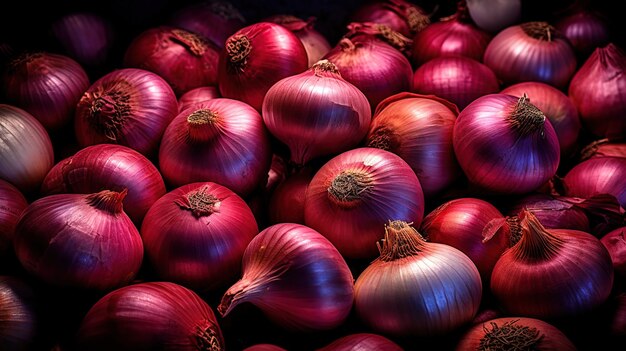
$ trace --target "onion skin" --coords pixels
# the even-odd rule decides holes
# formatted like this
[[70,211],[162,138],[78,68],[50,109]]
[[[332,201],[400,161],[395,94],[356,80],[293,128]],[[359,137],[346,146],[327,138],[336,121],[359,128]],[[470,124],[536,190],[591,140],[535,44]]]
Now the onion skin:
[[285,180],[278,184],[271,194],[267,203],[268,211],[269,223],[273,224],[282,223],[294,223],[305,224],[304,213],[306,193],[308,186],[312,179],[315,173],[314,169],[309,167],[305,167],[294,173],[289,174]]
[[507,350],[522,349],[548,351],[576,351],[577,347],[572,342],[565,333],[553,325],[540,319],[525,317],[501,317],[489,320],[476,325],[471,328],[462,335],[455,349],[456,351],[475,350],[483,351],[490,350]]
[[618,140],[626,137],[626,97],[626,76],[624,72],[626,68],[626,53],[614,44],[610,44],[596,49],[576,72],[572,78],[569,86],[568,93],[578,110],[584,129],[596,136]]
[[577,206],[581,199],[577,199],[559,196],[555,196],[546,194],[529,194],[513,202],[512,206],[508,211],[508,215],[517,215],[524,210],[531,211],[537,218],[545,228],[554,229],[569,229],[587,232],[590,232],[590,224],[587,215],[582,207]]
[[598,47],[603,47],[611,42],[611,32],[607,21],[600,15],[592,11],[578,10],[560,18],[554,25],[570,42],[580,58],[585,59]]
[[205,86],[192,89],[186,92],[178,98],[179,113],[196,103],[211,100],[220,97],[218,87],[210,86]]
[[12,252],[14,232],[16,226],[22,213],[28,205],[28,201],[20,191],[10,183],[4,180],[0,179],[0,262],[10,252]]
[[[602,243],[607,249],[611,257],[611,258],[615,272],[619,277],[622,280],[626,279],[626,227],[619,227],[607,233],[600,239]],[[625,330],[624,329],[626,335],[626,328]]]
[[350,17],[351,22],[372,22],[386,25],[395,31],[407,37],[412,37],[418,32],[430,24],[430,20],[424,9],[414,3],[403,0],[380,0],[367,2],[355,10]]
[[403,349],[397,344],[384,336],[372,333],[356,333],[348,335],[339,338],[327,345],[315,351],[365,351],[369,350],[390,351],[402,351]]
[[308,61],[308,67],[310,67],[322,58],[332,48],[327,38],[314,28],[316,17],[311,17],[305,21],[304,20],[294,16],[277,14],[264,19],[264,21],[276,23],[282,25],[294,33],[302,42],[307,53]]
[[279,346],[271,344],[257,344],[245,348],[243,351],[287,351],[287,350]]
[[328,161],[316,172],[307,189],[305,203],[305,224],[316,230],[329,239],[345,258],[374,258],[377,253],[375,243],[383,237],[382,229],[390,218],[397,218],[420,226],[424,213],[424,197],[418,178],[408,164],[397,155],[381,149],[365,147],[344,152]]
[[623,179],[626,179],[626,158],[612,157],[599,157],[586,160],[575,165],[567,172],[563,180],[565,187],[565,196],[585,198],[600,194],[609,194],[615,196],[622,208],[626,209],[626,184]]
[[470,16],[478,27],[492,33],[496,33],[504,29],[517,23],[522,17],[522,0],[467,0],[467,5]]
[[82,320],[77,333],[77,344],[80,350],[91,351],[119,350],[124,351],[176,350],[184,351],[207,350],[224,351],[225,346],[221,330],[211,307],[199,296],[191,290],[171,282],[154,281],[134,284],[117,289],[103,296],[91,307]]
[[141,227],[141,232],[146,254],[156,272],[162,279],[180,284],[198,291],[209,291],[232,283],[239,277],[243,253],[249,243],[259,230],[254,216],[246,202],[231,190],[219,184],[208,182],[200,182],[185,185],[170,191],[152,205]]
[[26,350],[34,350],[36,345],[38,345],[36,341],[41,327],[37,308],[37,301],[34,288],[19,276],[0,275],[0,349],[9,351]]
[[590,143],[586,146],[580,151],[580,162],[584,161],[590,158],[603,157],[617,157],[626,158],[626,142],[612,142],[607,139],[599,139],[601,140],[596,140]]
[[290,223],[282,223],[270,226],[259,233],[250,243],[244,253],[242,264],[242,277],[225,292],[218,307],[218,312],[225,317],[239,304],[249,302],[261,309],[267,317],[286,329],[303,331],[328,330],[343,324],[352,308],[354,295],[353,276],[345,260],[333,245],[319,233],[312,229],[303,225]]

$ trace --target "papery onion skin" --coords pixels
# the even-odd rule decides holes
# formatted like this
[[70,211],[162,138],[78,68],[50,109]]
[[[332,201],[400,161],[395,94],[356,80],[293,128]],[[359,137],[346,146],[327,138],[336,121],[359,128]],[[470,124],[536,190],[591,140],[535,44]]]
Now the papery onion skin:
[[626,137],[626,91],[626,53],[613,43],[596,49],[576,72],[572,78],[569,86],[568,93],[578,110],[583,125],[586,130],[595,136],[619,140]]
[[569,201],[570,198],[561,196],[555,196],[547,194],[538,193],[536,194],[529,194],[520,198],[514,202],[508,211],[508,215],[517,215],[525,209],[533,213],[545,228],[558,229],[570,229],[588,232],[590,231],[590,225],[588,217],[583,208],[576,205],[578,201]]
[[585,59],[598,47],[603,47],[611,42],[611,31],[605,18],[595,12],[583,10],[579,10],[564,16],[555,23],[555,27],[569,40],[580,58]]
[[584,161],[590,158],[603,157],[617,157],[626,158],[626,142],[613,142],[606,139],[599,139],[601,140],[596,140],[590,143],[581,149],[580,154],[580,162]]
[[336,155],[356,147],[364,139],[371,121],[371,109],[366,96],[356,87],[342,78],[340,73],[334,64],[325,59],[320,61],[304,72],[281,80],[269,89],[263,103],[262,116],[266,126],[272,135],[287,146],[290,152],[289,159],[293,165],[302,166],[317,158]]
[[285,15],[277,14],[264,19],[264,21],[281,24],[294,33],[302,42],[307,53],[308,61],[308,67],[310,67],[322,58],[332,47],[324,35],[315,29],[316,17],[310,17],[307,21],[291,15]]
[[125,213],[131,218],[137,227],[139,227],[146,213],[152,204],[166,193],[166,187],[160,172],[150,160],[137,151],[126,146],[114,144],[97,144],[83,148],[73,155],[56,163],[44,178],[41,188],[41,192],[43,196],[62,193],[91,193],[106,189],[117,191],[127,189],[128,193],[124,199],[123,204]]
[[9,351],[16,350],[33,350],[37,344],[36,340],[41,327],[37,306],[37,298],[35,289],[24,279],[18,276],[2,275],[0,277],[0,349]]
[[22,54],[9,63],[2,78],[4,91],[7,101],[14,106],[22,108],[31,114],[49,131],[56,131],[66,126],[72,121],[77,103],[90,84],[88,76],[84,68],[77,62],[68,56],[49,52],[33,52]]
[[363,333],[355,333],[340,337],[329,344],[315,351],[365,351],[369,350],[388,351],[401,351],[404,349],[393,341],[384,336],[372,333],[361,332]]
[[143,260],[143,246],[139,232],[128,216],[123,212],[122,201],[126,193],[104,190],[98,193],[84,194],[58,194],[41,197],[30,204],[24,211],[15,229],[14,248],[21,265],[30,273],[48,284],[72,289],[106,291],[129,283],[137,274]]
[[126,49],[123,59],[123,65],[128,68],[138,68],[154,72],[166,80],[178,96],[190,90],[198,87],[217,84],[217,70],[220,48],[210,43],[200,36],[196,34],[179,28],[166,26],[160,26],[147,29],[137,35],[130,43]]
[[242,278],[229,288],[222,297],[218,310],[222,316],[227,316],[233,308],[242,303],[247,302],[254,304],[264,312],[267,317],[286,329],[306,331],[321,330],[329,330],[343,324],[352,308],[354,295],[353,276],[345,260],[333,245],[318,232],[306,226],[292,223],[280,223],[268,227],[259,233],[250,243],[244,253],[242,264]]
[[394,95],[384,100],[378,105],[365,140],[366,146],[379,148],[395,153],[408,163],[416,174],[422,188],[425,198],[432,198],[453,184],[462,174],[455,157],[452,145],[452,134],[455,122],[459,112],[457,106],[448,101],[431,95],[427,96],[405,92]]
[[500,86],[498,79],[494,73],[490,68],[476,60],[470,58],[459,56],[445,56],[434,58],[417,68],[413,74],[412,91],[418,93],[435,95],[455,103],[461,111],[471,102],[482,96],[499,92]]
[[271,162],[272,152],[268,133],[258,112],[246,103],[228,98],[219,98],[198,103],[178,114],[168,126],[162,138],[159,151],[159,168],[168,186],[177,187],[194,182],[207,181],[220,183],[244,198],[257,188],[262,186],[266,180]]
[[110,143],[123,145],[133,148],[150,159],[154,159],[158,150],[159,143],[166,128],[178,112],[178,105],[175,93],[167,82],[157,74],[145,70],[133,68],[125,68],[115,70],[103,76],[91,85],[81,98],[77,106],[74,124],[76,137],[80,148],[95,144]]
[[570,156],[577,149],[579,137],[581,130],[581,122],[576,108],[573,102],[564,92],[545,83],[539,82],[523,82],[508,86],[499,93],[512,95],[518,98],[526,94],[532,103],[540,109],[549,120],[557,135],[560,144],[561,156]]
[[10,183],[4,180],[0,179],[0,261],[2,261],[4,257],[7,257],[7,252],[12,252],[14,232],[16,226],[22,213],[28,205],[28,201],[20,191],[20,190]]
[[599,157],[583,161],[573,166],[566,174],[563,180],[565,187],[566,196],[586,198],[599,194],[610,194],[616,197],[622,208],[626,209],[626,177],[626,158],[614,157]]
[[609,232],[602,236],[600,240],[607,249],[611,257],[611,258],[615,272],[622,280],[626,279],[626,227],[620,227]]
[[34,116],[22,109],[8,104],[0,104],[0,161],[0,178],[13,184],[27,197],[34,196],[38,193],[40,185],[48,172],[54,165],[54,149],[49,134],[41,123]]
[[525,81],[537,81],[546,83],[561,89],[566,88],[577,68],[577,60],[571,44],[562,35],[546,22],[526,22],[521,24],[511,26],[497,33],[488,44],[483,59],[484,64],[493,70],[496,75],[506,86]]
[[614,279],[614,271],[610,255],[599,239],[586,232],[566,229],[545,229],[531,211],[524,211],[522,216],[522,238],[500,257],[493,270],[490,284],[491,290],[501,308],[508,314],[544,319],[572,317],[586,313],[606,302],[611,292]]
[[355,310],[360,319],[373,330],[386,334],[400,336],[428,336],[443,335],[454,331],[471,322],[478,310],[482,296],[482,285],[480,275],[474,263],[461,251],[449,245],[426,242],[412,226],[402,221],[390,221],[385,228],[385,239],[380,247],[380,257],[371,263],[358,277],[355,283]]
[[453,133],[453,145],[457,159],[469,181],[491,193],[523,194],[536,190],[556,174],[560,159],[560,150],[557,137],[552,126],[540,110],[523,97],[519,99],[507,94],[490,94],[478,98],[463,109],[457,118]]
[[386,25],[395,31],[400,33],[405,36],[410,37],[430,24],[430,20],[424,9],[414,3],[403,0],[377,0],[367,2],[359,7],[351,14],[350,18],[352,22],[372,22]]
[[490,32],[496,33],[509,26],[516,24],[522,17],[522,0],[467,0],[467,6],[471,17],[478,27]]
[[455,349],[456,351],[477,350],[513,350],[518,348],[547,351],[576,351],[577,347],[564,332],[552,324],[540,319],[527,317],[499,317],[484,322],[474,326],[465,332],[461,337]]
[[178,103],[179,113],[196,103],[205,101],[210,100],[221,97],[218,88],[214,86],[205,86],[192,89],[188,91],[181,95],[178,99]]
[[347,151],[336,156],[328,161],[316,172],[307,189],[305,203],[305,224],[316,230],[329,239],[345,258],[374,258],[377,253],[375,243],[384,236],[381,229],[390,218],[395,218],[420,225],[424,215],[424,198],[422,188],[416,175],[407,163],[394,153],[376,148],[364,147]]
[[171,350],[192,351],[201,350],[222,351],[226,349],[221,330],[213,310],[201,297],[191,290],[180,285],[171,282],[154,281],[139,283],[119,288],[103,296],[91,307],[84,317],[77,332],[76,343],[82,351],[108,351],[112,350],[129,351]]
[[306,50],[300,39],[286,28],[279,24],[267,22],[258,22],[242,28],[228,38],[225,45],[220,54],[218,72],[218,85],[220,93],[223,97],[240,100],[260,111],[266,94],[273,85],[280,80],[300,73],[306,70],[308,66],[308,58]]
[[258,226],[254,216],[245,201],[231,190],[221,185],[210,182],[200,182],[184,185],[170,191],[155,202],[148,211],[141,227],[141,234],[145,249],[146,255],[155,271],[162,279],[180,284],[198,291],[209,291],[232,283],[239,277],[242,255],[248,244],[258,232]]

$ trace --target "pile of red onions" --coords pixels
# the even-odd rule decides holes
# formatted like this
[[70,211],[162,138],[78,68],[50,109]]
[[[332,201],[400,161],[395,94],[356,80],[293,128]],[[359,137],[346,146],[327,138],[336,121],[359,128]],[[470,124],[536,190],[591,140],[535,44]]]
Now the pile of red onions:
[[611,33],[608,22],[603,16],[595,12],[582,8],[574,11],[560,18],[555,24],[555,28],[561,32],[570,42],[580,58],[585,59],[597,48],[602,47],[610,43]]
[[294,33],[302,42],[306,51],[308,59],[308,66],[310,67],[318,61],[331,49],[331,45],[325,37],[319,31],[314,28],[315,24],[316,18],[312,17],[306,20],[307,21],[291,15],[274,15],[264,19],[264,21],[276,23],[285,27]]
[[626,181],[626,158],[616,157],[599,157],[586,160],[577,164],[567,172],[563,180],[566,193],[564,195],[572,197],[588,198],[600,194],[609,194],[615,196],[622,208],[626,209]]
[[424,9],[412,2],[404,0],[375,0],[367,2],[359,7],[351,14],[350,19],[353,22],[370,22],[383,24],[407,37],[412,37],[418,32],[430,24],[430,20]]
[[23,211],[28,205],[28,201],[18,189],[7,181],[0,179],[0,263],[13,249],[13,240],[15,227]]
[[0,275],[0,349],[5,350],[34,350],[37,343],[37,338],[41,333],[43,327],[37,298],[36,291],[30,283],[18,276],[6,275]]

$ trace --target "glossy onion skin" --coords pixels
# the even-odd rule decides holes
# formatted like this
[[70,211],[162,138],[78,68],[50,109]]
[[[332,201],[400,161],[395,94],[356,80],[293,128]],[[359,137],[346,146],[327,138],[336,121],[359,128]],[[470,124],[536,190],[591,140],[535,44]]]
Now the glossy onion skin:
[[183,112],[182,111],[196,103],[218,98],[220,97],[218,88],[214,86],[205,86],[192,89],[181,95],[178,99],[179,112]]
[[533,193],[522,197],[512,203],[507,213],[512,216],[518,215],[524,209],[531,211],[539,220],[544,227],[549,228],[570,229],[589,232],[590,228],[589,218],[583,208],[576,206],[576,202],[570,201],[568,197],[558,197],[541,193]]
[[282,25],[294,33],[302,42],[307,53],[308,61],[308,67],[310,67],[322,58],[327,52],[331,50],[331,46],[325,36],[315,28],[316,18],[314,17],[310,17],[306,20],[294,16],[278,14],[265,18],[265,21],[277,23]]
[[384,336],[378,334],[363,332],[359,333],[354,333],[338,338],[329,344],[315,351],[366,351],[370,350],[387,351],[402,351],[403,349],[398,344]]
[[[616,277],[622,280],[626,279],[626,226],[617,228],[602,236],[600,240],[607,249],[611,257],[616,275]],[[624,332],[626,332],[625,328]]]
[[615,196],[622,208],[626,208],[626,168],[626,158],[616,157],[597,157],[578,163],[569,170],[563,179],[567,196],[586,198],[599,194],[609,194]]
[[561,18],[555,23],[555,27],[562,32],[564,36],[568,39],[581,59],[586,59],[596,48],[605,46],[610,43],[611,33],[608,23],[605,18],[591,11],[579,10]]
[[354,11],[350,17],[350,22],[371,22],[383,24],[407,37],[413,37],[414,34],[425,27],[429,24],[429,19],[424,10],[414,3],[404,0],[384,0],[380,1],[370,1],[365,3],[356,9]]

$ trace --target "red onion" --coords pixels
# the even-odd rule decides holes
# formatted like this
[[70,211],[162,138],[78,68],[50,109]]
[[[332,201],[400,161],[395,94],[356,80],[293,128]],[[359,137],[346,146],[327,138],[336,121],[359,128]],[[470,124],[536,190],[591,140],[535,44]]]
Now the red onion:
[[586,146],[580,151],[580,160],[581,162],[590,158],[603,157],[617,157],[626,158],[626,142],[614,142],[607,139],[599,139],[601,140],[596,140],[590,143]]
[[470,58],[459,56],[445,56],[443,57],[434,58],[417,68],[413,74],[413,86],[412,91],[423,94],[432,94],[448,100],[457,105],[461,111],[470,103],[480,97],[488,94],[497,93],[500,89],[500,84],[494,73],[490,68],[476,60]]
[[408,164],[395,154],[381,149],[365,147],[347,151],[336,156],[323,165],[313,177],[306,192],[305,207],[305,224],[315,229],[330,240],[346,258],[373,258],[376,254],[376,242],[383,237],[382,228],[390,218],[401,220],[420,225],[424,214],[424,197],[419,180]]
[[291,163],[301,166],[323,156],[332,156],[353,148],[359,144],[365,136],[371,120],[371,110],[366,97],[357,87],[343,79],[336,66],[327,60],[321,60],[304,72],[281,80],[269,89],[263,104],[263,119],[270,133],[289,148]]
[[253,214],[245,201],[229,189],[219,184],[208,182],[200,182],[185,185],[170,191],[154,203],[146,215],[141,228],[141,235],[144,243],[146,254],[153,268],[162,279],[174,282],[196,290],[211,290],[233,283],[239,275],[243,253],[249,243],[259,230]]
[[533,213],[545,228],[554,229],[570,229],[588,232],[590,231],[590,224],[583,204],[584,199],[574,198],[537,193],[538,194],[529,194],[514,201],[507,213],[511,215],[518,215],[522,210],[527,210]]
[[15,229],[14,249],[21,265],[30,273],[48,284],[64,287],[103,291],[127,284],[135,277],[141,265],[143,256],[143,245],[138,230],[123,210],[122,203],[127,191],[117,192],[104,190],[96,193],[86,194],[58,194],[41,197],[30,204],[24,211]]
[[586,232],[566,229],[545,229],[531,211],[523,211],[521,216],[522,238],[499,258],[493,270],[491,280],[491,290],[502,309],[510,315],[526,316],[544,319],[576,316],[590,311],[607,301],[613,285],[614,273],[610,255],[599,239]]
[[626,279],[626,226],[617,228],[607,233],[600,239],[603,245],[607,248],[612,260],[615,273],[619,276],[620,279]]
[[419,66],[434,58],[444,56],[455,56],[457,55],[471,58],[477,61],[482,61],[485,50],[492,37],[490,33],[476,26],[469,15],[465,1],[458,1],[457,12],[453,15],[440,19],[440,21],[432,23],[421,31],[417,33],[413,39],[412,53],[411,57],[415,66]]
[[0,275],[0,349],[5,350],[34,350],[36,345],[36,341],[41,328],[37,307],[38,302],[35,295],[35,291],[32,286],[19,276]]
[[599,194],[609,194],[615,196],[622,208],[626,209],[626,181],[626,158],[612,157],[597,157],[579,163],[569,170],[563,179],[566,193],[565,196],[587,198]]
[[192,89],[203,86],[217,84],[217,69],[220,48],[210,43],[197,34],[179,28],[166,26],[160,26],[145,30],[135,37],[127,47],[123,59],[123,66],[144,69],[158,74],[168,82],[178,96]]
[[217,87],[211,86],[205,86],[192,89],[181,95],[178,100],[179,113],[196,103],[206,101],[220,97]]
[[370,350],[385,351],[402,351],[403,348],[393,341],[381,335],[363,332],[361,333],[356,333],[347,335],[339,338],[324,347],[316,349],[316,351],[366,351]]
[[456,161],[452,144],[452,133],[456,118],[459,112],[456,106],[446,100],[433,96],[426,96],[409,93],[399,93],[386,99],[378,105],[366,139],[366,146],[375,147],[395,153],[408,163],[416,174],[419,180],[426,198],[433,198],[451,185],[462,173]]
[[0,178],[13,184],[27,197],[37,193],[42,182],[48,171],[54,166],[54,151],[50,137],[43,125],[32,115],[23,109],[8,104],[0,104],[0,151]]
[[305,167],[293,173],[288,175],[284,181],[277,185],[272,192],[268,202],[267,202],[269,221],[271,224],[284,223],[295,223],[304,224],[304,212],[306,192],[309,184],[315,174],[315,170],[309,167]]
[[315,29],[316,17],[309,17],[306,21],[297,17],[290,15],[284,15],[278,14],[265,18],[264,21],[276,23],[285,27],[294,33],[302,42],[307,53],[309,67],[311,66],[321,59],[332,48],[325,36]]
[[287,350],[283,348],[276,345],[270,344],[257,344],[245,348],[243,351],[287,351]]
[[122,351],[146,351],[164,349],[185,351],[204,350],[221,351],[226,350],[221,330],[213,310],[203,299],[190,289],[170,282],[145,282],[119,288],[103,296],[91,307],[82,320],[77,333],[77,344],[80,350],[103,351],[117,350]]
[[626,76],[624,72],[626,68],[626,52],[612,43],[604,47],[598,48],[594,51],[574,75],[569,86],[569,95],[579,112],[584,128],[596,136],[619,140],[626,137],[626,97]]
[[577,347],[568,337],[565,333],[553,325],[540,319],[525,317],[502,317],[489,320],[474,326],[464,333],[461,337],[455,349],[456,351],[475,350],[531,350],[554,351],[576,351]]
[[342,77],[360,90],[367,98],[373,110],[384,99],[394,94],[410,90],[413,71],[410,62],[402,53],[383,41],[364,36],[359,36],[352,38],[343,37],[337,45],[326,54],[324,58],[336,65]]
[[415,34],[429,25],[430,20],[424,9],[414,3],[404,0],[374,0],[366,2],[356,9],[349,18],[353,22],[372,22],[386,25],[396,32],[400,32],[403,36],[413,37]]
[[218,84],[220,92],[223,97],[240,100],[250,105],[259,111],[261,110],[264,98],[267,92],[275,83],[284,78],[301,73],[307,69],[308,61],[306,49],[298,37],[286,28],[279,24],[267,22],[259,22],[240,29],[228,38],[219,58],[218,77]]
[[169,84],[157,74],[145,70],[132,68],[125,68],[112,71],[99,79],[91,85],[81,98],[77,106],[75,120],[75,131],[78,143],[82,147],[96,144],[109,143],[124,145],[136,150],[151,159],[156,155],[161,138],[167,126],[176,115],[178,110],[176,96]]
[[411,55],[411,47],[413,43],[412,39],[408,38],[400,33],[395,31],[385,24],[370,22],[353,22],[347,25],[348,32],[342,37],[354,40],[374,39],[390,45],[408,57]]
[[585,59],[597,48],[602,47],[609,44],[611,36],[609,25],[607,20],[599,13],[582,9],[578,9],[560,18],[554,25],[570,42],[580,58]]
[[507,220],[497,208],[487,201],[476,198],[457,198],[445,202],[426,215],[421,226],[421,233],[427,238],[429,242],[449,245],[458,249],[469,257],[475,264],[481,276],[481,280],[487,288],[493,268],[500,256],[512,244],[508,226],[504,225]]
[[100,144],[85,147],[75,154],[59,162],[49,171],[42,184],[40,192],[44,195],[49,195],[63,193],[91,193],[106,189],[117,191],[127,189],[128,193],[123,200],[124,212],[132,219],[136,226],[140,226],[145,214],[153,203],[166,193],[166,188],[162,176],[154,164],[142,154],[126,146],[111,144]]
[[526,94],[532,103],[542,111],[548,119],[555,130],[559,143],[561,152],[561,156],[569,156],[577,148],[577,144],[581,128],[581,124],[577,110],[572,101],[565,93],[547,84],[539,82],[523,82],[509,86],[499,93],[512,95],[519,98]]
[[476,99],[462,111],[457,118],[453,133],[453,146],[460,165],[468,178],[472,183],[488,192],[503,194],[523,194],[537,189],[555,175],[559,164],[559,146],[557,137],[552,126],[543,113],[524,96],[519,98],[504,94],[489,94]]
[[10,103],[25,110],[31,114],[49,131],[56,131],[65,127],[73,118],[76,105],[83,94],[90,85],[89,79],[86,72],[79,63],[67,56],[48,52],[24,53],[10,62],[2,79],[6,97]]
[[475,265],[464,253],[449,245],[426,242],[414,227],[403,221],[390,221],[385,227],[385,236],[382,244],[378,244],[381,256],[371,263],[357,278],[355,284],[355,310],[360,319],[375,331],[400,336],[427,336],[442,335],[454,331],[471,322],[478,310],[482,296],[482,288],[480,275]]
[[228,37],[244,26],[246,21],[240,12],[231,2],[227,1],[206,0],[188,4],[178,10],[172,14],[168,21],[170,25],[184,29],[188,31],[197,33],[209,40],[218,47],[223,47]]
[[577,68],[576,56],[570,43],[553,27],[545,22],[526,22],[521,24],[511,26],[497,33],[488,44],[483,59],[484,64],[493,70],[497,77],[502,80],[505,85],[509,85],[526,81],[537,81],[549,84],[561,89],[566,88]]
[[162,138],[159,153],[159,166],[166,183],[175,187],[198,181],[210,181],[223,185],[241,196],[246,196],[265,183],[271,161],[272,153],[270,146],[269,136],[259,113],[249,105],[240,101],[224,98],[220,98],[198,103],[178,114],[167,128]]
[[494,33],[498,32],[507,27],[516,24],[522,17],[522,0],[467,0],[467,5],[469,13],[472,19],[478,27],[490,32]]
[[230,287],[223,296],[217,310],[225,317],[237,306],[245,302],[253,304],[262,310],[266,316],[284,328],[295,330],[323,330],[335,328],[345,321],[352,307],[354,294],[353,276],[345,260],[331,243],[319,233],[307,226],[291,223],[283,223],[270,226],[259,233],[250,243],[244,253],[242,267],[243,273],[241,279]]
[[0,260],[4,257],[6,257],[8,252],[12,251],[14,233],[15,227],[22,213],[28,205],[28,201],[18,189],[7,181],[0,179]]

